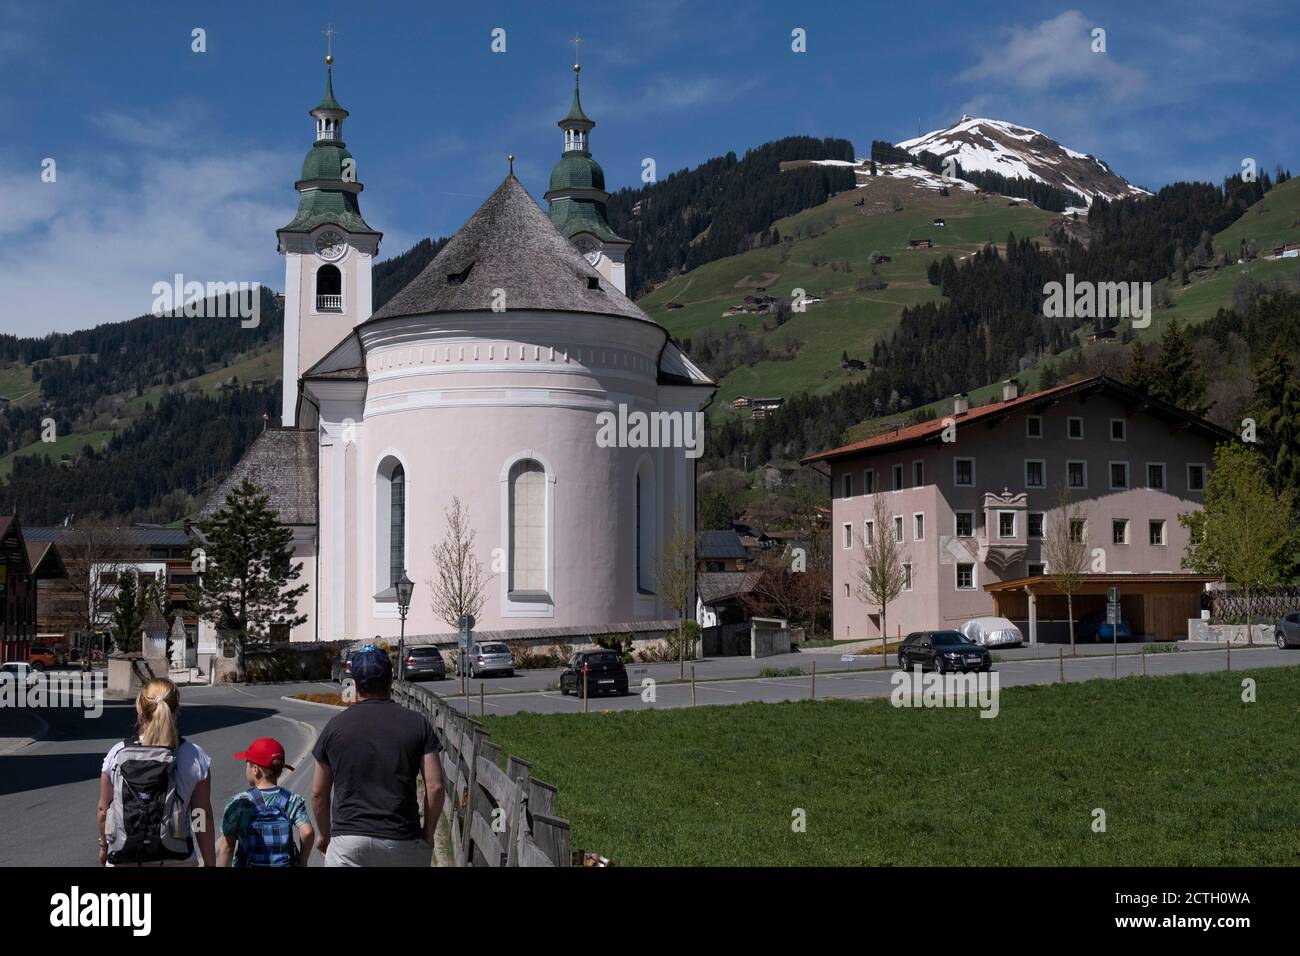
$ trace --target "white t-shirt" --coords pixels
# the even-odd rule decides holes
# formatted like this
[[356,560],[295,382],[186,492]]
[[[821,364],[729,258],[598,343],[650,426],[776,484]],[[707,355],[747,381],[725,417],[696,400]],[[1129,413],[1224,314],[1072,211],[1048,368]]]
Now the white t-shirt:
[[[184,740],[176,751],[176,778],[177,790],[187,812],[190,808],[190,802],[197,784],[209,776],[211,758],[200,747],[188,740]],[[101,773],[110,777],[113,765],[118,753],[124,746],[124,742],[119,741],[109,751],[102,765]]]

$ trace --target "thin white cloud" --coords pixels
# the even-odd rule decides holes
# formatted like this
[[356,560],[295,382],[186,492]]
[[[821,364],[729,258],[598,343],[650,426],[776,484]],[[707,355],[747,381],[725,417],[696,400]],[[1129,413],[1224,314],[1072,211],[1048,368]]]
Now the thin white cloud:
[[1068,84],[1091,84],[1115,97],[1129,96],[1146,86],[1148,79],[1143,70],[1122,64],[1111,47],[1111,38],[1107,34],[1107,52],[1094,52],[1092,32],[1096,28],[1105,29],[1105,24],[1092,21],[1077,10],[1068,10],[1051,19],[1032,26],[1014,26],[1009,29],[1004,42],[982,52],[979,63],[958,75],[960,80],[993,82],[1031,92],[1041,93]]

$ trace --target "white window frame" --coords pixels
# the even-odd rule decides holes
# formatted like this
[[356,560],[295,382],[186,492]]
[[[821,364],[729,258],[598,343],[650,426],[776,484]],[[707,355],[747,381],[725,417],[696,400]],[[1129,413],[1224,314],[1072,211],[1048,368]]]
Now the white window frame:
[[[1118,546],[1128,546],[1131,542],[1131,532],[1130,534],[1131,522],[1129,518],[1112,518],[1112,539],[1111,544]],[[1123,529],[1123,540],[1115,541],[1115,526],[1122,523]]]
[[[1168,547],[1167,521],[1165,519],[1148,519],[1148,545],[1152,547]],[[1151,531],[1153,527],[1159,525],[1161,541],[1157,542],[1151,542]]]
[[[925,484],[924,465],[924,460],[918,459],[912,461],[912,478],[913,482],[912,487],[921,487]],[[920,470],[918,477],[918,469]]]
[[[1066,433],[1067,440],[1085,440],[1084,420],[1082,416],[1068,416],[1066,420],[1067,424]],[[1078,421],[1079,425],[1079,435],[1071,435],[1071,423]]]
[[902,463],[896,463],[891,468],[892,491],[901,491],[904,487],[905,470]]
[[[1043,416],[1039,415],[1027,415],[1025,420],[1026,422],[1026,438],[1033,440],[1041,440],[1043,436]],[[1038,424],[1038,434],[1032,434],[1029,427],[1030,421],[1036,421]]]
[[[1088,463],[1086,459],[1084,460],[1067,460],[1066,465],[1066,488],[1074,490],[1086,490],[1088,487]],[[1077,464],[1082,465],[1082,472],[1083,482],[1079,485],[1070,484],[1070,466]]]
[[905,539],[905,520],[903,515],[898,514],[893,516],[893,531],[896,543],[903,543]]
[[554,491],[555,487],[555,471],[549,459],[536,449],[525,449],[507,457],[499,473],[500,545],[509,563],[510,547],[510,474],[515,464],[523,460],[536,461],[543,470],[545,489],[546,542],[544,547],[546,566],[546,580],[545,597],[539,601],[521,600],[511,597],[510,578],[509,571],[498,575],[501,613],[505,617],[555,617],[556,580],[555,545],[556,536]]
[[[1088,543],[1088,522],[1086,518],[1080,519],[1069,519],[1067,530],[1068,539],[1073,543]],[[1073,525],[1077,523],[1082,526],[1080,537],[1077,542],[1073,537]]]
[[875,473],[875,469],[864,469],[863,474],[863,483],[864,495],[874,494],[876,490]]
[[[976,529],[975,510],[963,510],[954,510],[954,537],[959,538],[974,538]],[[958,519],[962,515],[968,515],[970,519],[970,533],[966,535],[961,534]]]
[[[1015,540],[1017,536],[1016,531],[1016,518],[1017,512],[1013,510],[998,510],[997,515],[997,527],[996,529],[997,539],[1001,541],[1010,540]],[[1001,520],[1004,515],[1011,515],[1011,533],[1007,535],[1002,534],[1002,522]]]
[[[1047,573],[1047,563],[1043,561],[1026,561],[1026,577],[1042,576]],[[1036,566],[1040,568],[1036,575],[1032,569]]]
[[863,541],[864,549],[874,545],[874,520],[868,519],[863,521]]
[[[1108,462],[1108,482],[1109,490],[1128,490],[1132,488],[1131,473],[1130,463],[1126,460],[1113,460]],[[1125,483],[1117,486],[1114,482],[1114,468],[1118,465],[1122,465],[1124,469]]]
[[[1047,471],[1045,459],[1024,459],[1024,484],[1025,488],[1043,489],[1047,487]],[[1028,466],[1032,463],[1036,463],[1040,465],[1040,472],[1041,482],[1032,486],[1029,482]]]
[[842,550],[852,550],[853,546],[852,522],[844,522],[842,526],[843,535],[842,538]]
[[[1026,535],[1026,540],[1042,540],[1044,536],[1045,522],[1046,512],[1027,512]],[[1033,526],[1032,517],[1036,515],[1039,519],[1039,532],[1036,536],[1032,532]]]
[[[1110,418],[1110,441],[1123,442],[1127,441],[1127,420],[1123,418]],[[1116,438],[1114,434],[1114,428],[1117,423],[1121,425],[1122,436]]]
[[[954,457],[953,462],[953,483],[954,487],[975,487],[977,484],[976,461],[975,457]],[[969,483],[963,483],[958,481],[958,462],[970,462],[971,480]]]
[[914,541],[925,541],[925,516],[924,512],[913,512],[913,528],[914,532],[913,537]]
[[[394,583],[382,581],[381,573],[390,566],[391,483],[392,467],[385,467],[390,461],[403,469],[405,502],[403,538],[406,562],[409,568],[411,557],[411,481],[409,465],[402,454],[390,447],[380,453],[371,472],[371,494],[376,522],[374,540],[375,563],[374,572],[375,595],[373,609],[377,617],[398,617],[395,592],[391,592]],[[379,594],[386,594],[382,600]]]
[[[1205,463],[1201,462],[1189,462],[1186,466],[1186,482],[1188,491],[1202,493],[1205,491],[1208,481],[1208,470]],[[1193,467],[1201,469],[1201,484],[1199,488],[1192,487],[1191,476]]]
[[901,589],[905,592],[913,591],[912,562],[901,562],[904,573],[904,587]]
[[842,476],[842,497],[847,499],[853,497],[852,492],[852,472],[846,471]]
[[[978,591],[978,564],[975,562],[956,562],[954,565],[954,590],[959,591]],[[963,566],[968,566],[971,570],[971,587],[965,588],[960,586],[960,571]]]
[[[1146,462],[1146,487],[1155,490],[1168,491],[1168,469],[1165,462]],[[1154,466],[1158,466],[1161,471],[1162,484],[1158,487],[1151,485],[1150,480],[1151,476],[1150,469]]]

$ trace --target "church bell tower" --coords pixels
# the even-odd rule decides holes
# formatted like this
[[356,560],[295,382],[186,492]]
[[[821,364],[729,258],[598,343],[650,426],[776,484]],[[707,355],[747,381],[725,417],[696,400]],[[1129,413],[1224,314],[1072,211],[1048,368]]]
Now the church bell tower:
[[[382,235],[363,220],[358,200],[363,187],[357,177],[356,161],[343,142],[343,122],[350,114],[336,100],[332,86],[332,52],[326,56],[327,82],[323,100],[308,113],[315,119],[315,141],[304,160],[300,179],[294,185],[300,196],[297,214],[289,224],[277,230],[278,250],[285,258],[285,273],[282,425],[295,426],[299,378],[372,313],[372,266]],[[332,41],[333,30],[325,31]]]
[[[551,174],[549,188],[544,197],[550,205],[549,216],[555,225],[611,284],[626,295],[625,256],[631,242],[618,236],[608,222],[606,205],[610,194],[606,191],[603,171],[592,157],[589,147],[590,132],[596,124],[584,112],[580,102],[579,87],[580,64],[574,62],[574,93],[570,111],[557,124],[564,132],[563,154]],[[575,45],[582,41],[575,38]]]

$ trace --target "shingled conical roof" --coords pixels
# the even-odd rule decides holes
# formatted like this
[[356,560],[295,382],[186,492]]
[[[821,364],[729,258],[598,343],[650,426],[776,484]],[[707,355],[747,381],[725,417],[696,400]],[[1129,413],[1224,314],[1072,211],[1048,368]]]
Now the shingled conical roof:
[[504,290],[506,311],[523,309],[604,314],[653,321],[582,257],[511,173],[424,270],[375,314],[374,319],[442,312],[492,311],[495,289]]

